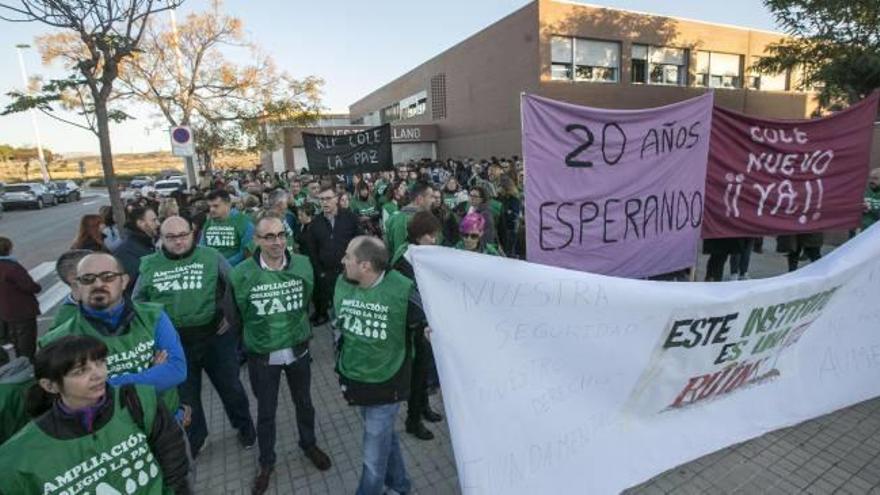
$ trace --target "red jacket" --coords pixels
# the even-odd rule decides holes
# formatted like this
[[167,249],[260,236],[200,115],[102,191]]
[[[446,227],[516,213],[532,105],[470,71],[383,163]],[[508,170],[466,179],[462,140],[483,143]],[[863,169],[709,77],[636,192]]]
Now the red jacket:
[[41,286],[33,280],[25,268],[16,261],[9,258],[0,259],[0,321],[20,321],[32,319],[40,314],[39,306],[35,294],[41,291]]

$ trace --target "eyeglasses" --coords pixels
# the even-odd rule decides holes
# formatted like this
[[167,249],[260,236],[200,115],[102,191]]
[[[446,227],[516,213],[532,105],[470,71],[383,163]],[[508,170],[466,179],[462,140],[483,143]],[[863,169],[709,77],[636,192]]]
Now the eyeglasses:
[[482,234],[478,233],[463,233],[461,234],[463,238],[472,239],[477,239],[481,238]]
[[188,232],[181,233],[175,234],[166,234],[162,237],[166,240],[170,241],[174,241],[184,239],[192,234],[191,230]]
[[282,241],[286,241],[286,233],[282,231],[275,233],[270,233],[263,235],[257,235],[257,237],[264,240],[268,242]]
[[97,274],[86,274],[76,277],[76,281],[81,285],[86,286],[94,284],[99,279],[105,283],[110,283],[114,281],[119,277],[125,274],[124,272],[110,272],[108,271]]

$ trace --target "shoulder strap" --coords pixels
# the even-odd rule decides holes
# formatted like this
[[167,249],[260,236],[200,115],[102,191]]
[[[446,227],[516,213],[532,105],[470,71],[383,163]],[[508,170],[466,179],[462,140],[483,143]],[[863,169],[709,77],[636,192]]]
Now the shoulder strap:
[[140,429],[146,432],[144,413],[141,403],[134,385],[129,384],[122,386],[119,392],[120,407],[126,409]]

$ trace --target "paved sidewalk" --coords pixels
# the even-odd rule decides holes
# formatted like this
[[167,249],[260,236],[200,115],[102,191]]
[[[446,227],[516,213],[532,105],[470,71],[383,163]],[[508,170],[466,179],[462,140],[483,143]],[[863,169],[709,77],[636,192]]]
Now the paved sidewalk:
[[[816,495],[828,493],[855,494],[880,493],[880,399],[874,399],[798,425],[766,434],[756,439],[729,447],[668,471],[624,493],[631,494],[696,494],[700,493],[773,494],[807,493]],[[316,329],[313,343],[312,392],[316,413],[318,444],[333,458],[333,468],[325,473],[317,471],[298,449],[293,408],[289,392],[282,383],[278,414],[277,466],[269,494],[353,494],[359,478],[362,425],[359,415],[342,400],[333,369],[330,330],[326,326]],[[196,489],[199,494],[249,494],[251,482],[256,473],[256,450],[242,451],[227,420],[218,397],[206,378],[203,395],[211,435],[196,465]],[[404,432],[405,407],[399,416],[398,425],[406,464],[417,494],[459,494],[457,475],[446,422],[428,426],[437,435],[433,441],[420,441]],[[752,254],[751,278],[763,278],[785,272],[785,257],[775,253],[773,240],[765,239],[765,254]],[[880,350],[865,357],[865,370],[880,376]],[[440,395],[430,398],[435,410],[442,411]],[[245,387],[250,390],[245,369],[240,373]],[[702,277],[706,259],[702,257],[698,277]],[[252,399],[251,408],[256,418],[255,403]]]

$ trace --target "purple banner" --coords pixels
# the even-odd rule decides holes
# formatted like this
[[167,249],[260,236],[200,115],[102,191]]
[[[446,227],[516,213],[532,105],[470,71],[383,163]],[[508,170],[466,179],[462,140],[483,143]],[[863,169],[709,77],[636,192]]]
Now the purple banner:
[[712,92],[696,98],[663,107],[641,110],[610,110],[579,106],[532,95],[522,96],[523,144],[526,180],[525,188],[528,261],[620,277],[642,278],[679,270],[695,264],[703,217],[704,192],[713,102]]

